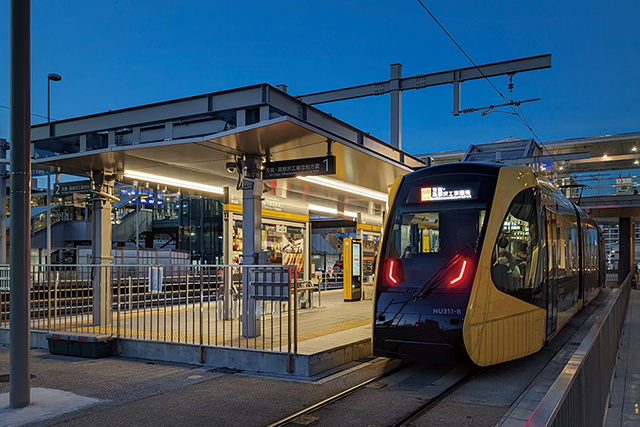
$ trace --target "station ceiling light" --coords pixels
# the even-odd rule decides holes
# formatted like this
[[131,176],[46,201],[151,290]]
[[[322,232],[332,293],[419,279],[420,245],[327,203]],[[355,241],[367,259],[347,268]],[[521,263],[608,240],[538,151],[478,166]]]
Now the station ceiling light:
[[183,189],[188,189],[210,193],[219,194],[224,194],[224,188],[202,184],[161,176],[135,171],[124,171],[124,176],[133,179],[177,187]]
[[310,211],[326,213],[337,215],[338,212],[336,208],[332,208],[318,205],[310,204],[308,204],[308,208]]
[[313,176],[297,176],[298,179],[322,185],[328,187],[348,192],[354,194],[370,198],[381,201],[386,202],[388,198],[388,194],[369,189],[363,187],[350,184],[337,180],[323,177]]
[[[326,213],[334,215],[338,215],[339,213],[337,209],[313,204],[308,204],[308,207],[309,211]],[[357,212],[347,211],[343,211],[343,215],[347,217],[357,218],[358,214]]]

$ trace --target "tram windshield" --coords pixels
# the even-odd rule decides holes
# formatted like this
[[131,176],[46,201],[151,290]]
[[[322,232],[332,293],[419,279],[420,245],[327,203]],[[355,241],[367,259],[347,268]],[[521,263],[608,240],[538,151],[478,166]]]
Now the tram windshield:
[[[400,292],[409,288],[421,288],[427,283],[431,292],[468,292],[475,265],[488,212],[495,186],[495,178],[484,175],[461,174],[420,178],[406,181],[399,190],[385,230],[381,260],[383,264],[380,277],[381,283]],[[452,286],[439,286],[446,281]]]
[[471,244],[476,247],[483,227],[486,211],[485,209],[461,209],[437,211],[426,211],[412,212],[401,209],[397,211],[387,248],[387,256],[391,258],[408,259],[419,257],[426,259],[433,257],[449,257],[461,252]]

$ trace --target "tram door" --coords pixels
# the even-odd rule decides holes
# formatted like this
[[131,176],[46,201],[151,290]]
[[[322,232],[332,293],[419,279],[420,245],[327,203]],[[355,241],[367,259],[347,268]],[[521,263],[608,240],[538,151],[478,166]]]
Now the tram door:
[[548,261],[546,270],[547,282],[547,337],[549,338],[556,332],[557,326],[558,302],[557,278],[558,270],[558,263],[557,259],[558,253],[561,249],[558,246],[558,234],[556,213],[549,209],[545,208],[547,247],[547,259]]

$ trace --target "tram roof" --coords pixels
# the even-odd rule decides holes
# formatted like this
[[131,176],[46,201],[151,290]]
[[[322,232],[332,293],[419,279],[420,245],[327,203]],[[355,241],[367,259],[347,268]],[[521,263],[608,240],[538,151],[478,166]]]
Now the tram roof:
[[[336,174],[327,177],[386,194],[387,187],[394,179],[424,165],[421,160],[335,118],[268,84],[260,84],[232,90],[213,93],[53,122],[32,126],[32,141],[37,156],[32,161],[33,168],[75,175],[88,175],[93,172],[112,171],[119,176],[129,170],[212,186],[236,188],[237,175],[226,172],[225,164],[244,154],[261,156],[274,162],[326,156],[330,140],[332,153],[336,158]],[[343,191],[289,178],[286,190],[335,201],[348,199],[349,204],[366,206],[371,200],[363,195],[344,195]]]

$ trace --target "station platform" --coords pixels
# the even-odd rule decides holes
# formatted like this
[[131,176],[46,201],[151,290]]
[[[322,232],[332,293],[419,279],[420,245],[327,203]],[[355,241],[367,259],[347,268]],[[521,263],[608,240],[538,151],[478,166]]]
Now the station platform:
[[[287,346],[287,335],[278,335],[280,326],[269,324],[269,319],[263,326],[267,329],[255,339],[239,339],[238,322],[232,323],[231,339],[228,328],[224,340],[203,335],[204,346],[182,341],[170,341],[167,337],[175,334],[156,332],[147,335],[147,339],[137,337],[137,331],[128,330],[130,339],[125,333],[118,342],[118,354],[123,357],[174,363],[186,363],[211,367],[221,367],[241,371],[288,375],[297,378],[310,378],[370,355],[371,351],[371,330],[372,300],[344,301],[342,289],[333,289],[314,294],[309,308],[297,308],[297,348]],[[176,315],[156,310],[153,318],[148,315],[129,318],[129,324],[141,323],[162,325]],[[49,349],[45,331],[32,326],[31,339],[32,348]],[[183,330],[190,331],[197,319],[194,315],[200,307],[192,304],[183,310]],[[212,323],[211,331],[220,330],[223,326],[215,318],[217,308],[213,307],[204,316]],[[0,345],[9,343],[9,329],[0,329]],[[60,332],[66,335],[81,335],[90,331],[81,332]],[[116,333],[113,329],[99,332],[107,335]],[[268,344],[261,347],[263,336]],[[280,321],[286,322],[286,314]],[[195,334],[187,337],[199,337]]]
[[605,427],[628,427],[640,425],[640,289],[632,289],[631,291],[629,303],[619,356],[610,396],[608,413],[606,418]]
[[[196,391],[199,383],[223,374],[235,373],[233,368],[210,358],[206,366],[188,363],[180,365],[152,362],[153,358],[138,360],[124,357],[93,360],[52,355],[43,350],[34,349],[32,353],[32,371],[36,376],[32,381],[32,406],[19,410],[8,409],[8,383],[0,380],[0,426],[21,425],[54,417],[59,420],[64,411],[80,415],[69,425],[81,425],[93,408],[107,407],[116,405],[140,421],[151,414],[140,413],[139,402],[156,395],[184,403],[202,391]],[[289,383],[303,383],[305,390],[315,390],[312,385],[329,384],[327,380],[368,364],[371,332],[370,320],[372,305],[371,299],[344,303],[341,290],[323,292],[320,306],[299,311],[299,324],[298,363],[307,358],[316,369],[327,368],[314,375],[288,375],[270,374],[245,363],[245,373],[259,383],[261,377],[277,388]],[[494,385],[497,391],[488,400],[488,407],[500,414],[490,425],[509,426],[524,425],[543,393],[540,386],[553,382],[590,327],[589,323],[599,316],[598,311],[605,303],[611,288],[607,287],[600,296],[563,329],[561,337],[536,355],[497,366],[485,372],[511,372],[511,382],[516,374],[535,367],[535,373],[526,374],[536,378],[523,382],[530,385],[527,389],[514,392],[522,397],[510,405],[511,397],[501,398],[498,390],[505,390],[504,384],[487,382],[475,386],[484,397]],[[637,425],[640,419],[637,403],[640,386],[640,297],[640,290],[633,289],[631,293],[624,333],[606,421],[606,427]],[[2,366],[8,367],[8,347],[0,345],[0,374],[4,373]],[[461,399],[470,399],[469,392],[460,389]],[[113,420],[102,419],[104,425],[112,425]],[[276,383],[268,378],[288,380]],[[344,363],[347,353],[352,361]],[[545,367],[539,374],[536,367]],[[181,410],[188,414],[186,407]]]

